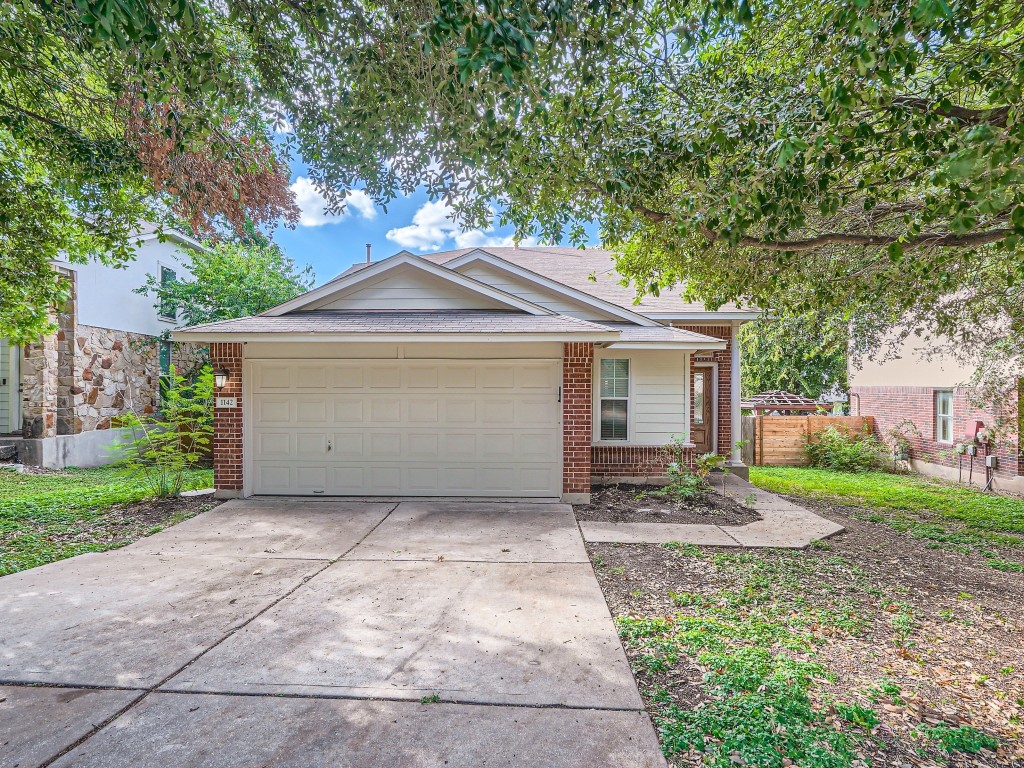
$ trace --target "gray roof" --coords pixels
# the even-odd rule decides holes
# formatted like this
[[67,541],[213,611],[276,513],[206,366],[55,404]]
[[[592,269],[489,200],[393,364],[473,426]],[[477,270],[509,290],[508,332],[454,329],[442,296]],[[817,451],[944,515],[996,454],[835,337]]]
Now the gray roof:
[[[622,277],[615,269],[613,252],[604,249],[537,246],[497,247],[465,248],[435,253],[419,254],[422,258],[442,265],[473,251],[482,251],[592,296],[641,314],[656,313],[704,313],[709,311],[702,303],[684,301],[680,294],[682,290],[681,286],[663,291],[660,296],[646,295],[636,304],[637,292],[635,285],[622,286]],[[730,303],[721,306],[716,312],[747,312],[753,320],[760,312],[751,307],[740,308]],[[349,272],[366,265],[362,264],[350,268]]]
[[582,334],[607,333],[612,329],[599,324],[563,315],[534,315],[523,313],[499,311],[360,311],[317,310],[313,311],[300,311],[276,317],[256,316],[222,321],[181,329],[184,333],[213,334],[227,333],[238,334],[318,333],[323,334],[495,334],[512,333],[537,334]]

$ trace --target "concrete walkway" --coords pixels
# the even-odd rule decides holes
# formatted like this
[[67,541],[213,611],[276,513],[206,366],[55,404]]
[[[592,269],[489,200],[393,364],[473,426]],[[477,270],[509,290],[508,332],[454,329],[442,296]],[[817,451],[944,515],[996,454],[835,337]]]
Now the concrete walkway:
[[0,579],[0,768],[52,766],[67,768],[250,766],[445,766],[538,765],[571,768],[595,766],[661,767],[663,759],[569,507],[561,504],[442,502],[371,503],[280,500],[231,502],[116,552],[88,554]]
[[677,524],[598,522],[580,522],[580,528],[585,540],[592,543],[640,543],[659,544],[673,542],[699,545],[754,548],[759,547],[804,548],[814,541],[824,539],[845,531],[844,527],[811,512],[778,496],[755,487],[748,482],[733,475],[724,477],[724,491],[721,486],[721,478],[715,477],[712,481],[715,490],[750,507],[760,515],[762,519],[742,526],[719,526],[707,524]]

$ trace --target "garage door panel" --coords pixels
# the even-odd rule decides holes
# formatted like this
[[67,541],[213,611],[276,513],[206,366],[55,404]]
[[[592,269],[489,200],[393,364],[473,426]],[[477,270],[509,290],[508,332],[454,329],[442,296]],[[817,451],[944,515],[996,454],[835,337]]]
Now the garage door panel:
[[333,372],[333,381],[335,389],[363,389],[364,385],[364,368],[358,365],[350,366],[342,365],[335,368]]
[[431,433],[411,433],[406,436],[407,446],[407,457],[413,461],[434,461],[440,454],[440,436],[435,432]]
[[300,398],[295,399],[295,417],[297,422],[304,423],[322,424],[327,421],[328,403],[326,399],[318,397],[314,398]]
[[334,423],[362,423],[364,419],[365,405],[363,399],[349,398],[345,399],[337,398],[334,400],[333,419]]
[[293,420],[293,399],[286,396],[265,396],[256,400],[255,409],[255,414],[256,423],[263,424],[290,424]]
[[401,387],[401,368],[397,365],[391,365],[387,366],[372,366],[369,370],[369,383],[370,387],[375,389],[386,388],[392,388],[396,389]]
[[292,366],[260,361],[253,363],[255,387],[248,430],[253,436],[252,477],[254,493],[350,495],[505,495],[556,496],[560,491],[560,406],[556,400],[560,372],[556,361],[502,363],[473,361],[360,361],[336,360]]
[[328,385],[329,370],[326,366],[322,364],[316,365],[299,365],[295,367],[293,384],[295,388],[302,390],[317,389],[326,389]]
[[480,422],[484,425],[489,426],[501,424],[506,424],[510,425],[515,423],[516,415],[516,400],[511,398],[495,399],[490,398],[483,401],[480,408],[481,416]]
[[436,397],[428,399],[411,399],[408,403],[408,420],[413,423],[432,423],[436,424],[439,420],[440,405],[439,401]]

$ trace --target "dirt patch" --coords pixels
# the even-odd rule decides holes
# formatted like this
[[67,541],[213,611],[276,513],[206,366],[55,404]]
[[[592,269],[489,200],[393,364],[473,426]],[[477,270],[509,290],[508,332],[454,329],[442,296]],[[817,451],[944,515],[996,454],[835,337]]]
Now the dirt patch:
[[688,500],[675,500],[652,495],[657,488],[653,486],[611,485],[591,488],[591,504],[574,506],[577,520],[592,522],[632,522],[686,524],[709,524],[727,526],[744,525],[762,519],[754,510],[713,490]]
[[105,548],[114,548],[126,545],[217,506],[220,502],[209,496],[155,499],[109,509],[97,517],[78,521],[66,531],[48,530],[45,535],[50,542],[66,545],[81,542],[97,543]]
[[[815,695],[825,708],[835,698],[873,708],[881,722],[861,737],[858,753],[875,766],[1024,766],[1024,622],[1019,607],[1024,604],[1024,574],[994,570],[980,554],[957,551],[863,519],[863,510],[801,499],[793,500],[845,526],[848,531],[805,551],[747,550],[704,547],[675,550],[653,545],[591,544],[587,547],[613,616],[669,617],[681,610],[671,594],[690,593],[715,598],[728,590],[742,589],[749,568],[761,563],[793,575],[798,604],[858,617],[858,631],[822,637],[815,656],[835,678],[820,680]],[[707,699],[703,669],[692,659],[682,656],[678,662],[654,672],[638,658],[643,652],[626,649],[649,709],[655,717],[668,696],[675,705],[691,709]],[[1000,739],[1000,750],[946,754],[919,734],[938,723],[952,728],[971,726]],[[672,757],[676,765],[702,765],[700,752]]]

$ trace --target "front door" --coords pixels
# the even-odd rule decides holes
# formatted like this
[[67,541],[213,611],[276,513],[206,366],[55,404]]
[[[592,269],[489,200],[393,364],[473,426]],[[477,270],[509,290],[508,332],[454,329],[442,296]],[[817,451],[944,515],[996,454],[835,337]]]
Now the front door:
[[693,412],[691,430],[692,441],[695,445],[697,454],[711,453],[714,449],[713,418],[713,385],[712,368],[705,366],[695,366],[693,374]]
[[19,348],[5,339],[0,338],[0,434],[8,434],[20,431],[19,374]]

